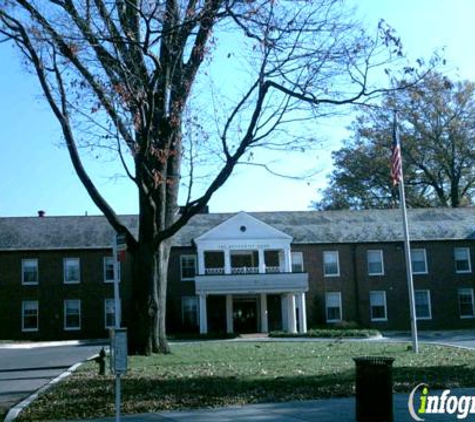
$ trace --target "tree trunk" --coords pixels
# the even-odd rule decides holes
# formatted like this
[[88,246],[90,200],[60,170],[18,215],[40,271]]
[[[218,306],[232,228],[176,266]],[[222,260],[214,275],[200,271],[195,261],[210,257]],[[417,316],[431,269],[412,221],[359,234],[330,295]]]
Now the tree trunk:
[[132,306],[130,318],[129,345],[131,354],[151,355],[153,353],[169,353],[170,351],[166,336],[166,298],[168,267],[171,245],[171,240],[165,240],[157,244],[157,239],[155,213],[147,203],[141,210],[139,224],[139,237],[137,247],[132,254],[133,259],[132,276]]
[[132,276],[132,305],[129,319],[129,348],[131,354],[150,355],[153,351],[152,335],[153,319],[153,291],[151,287],[153,280],[154,255],[152,246],[149,242],[139,241],[137,248],[132,255],[133,259]]
[[460,196],[459,192],[460,184],[460,179],[454,176],[453,175],[451,181],[450,202],[450,206],[455,208],[460,206]]
[[160,353],[170,353],[170,350],[166,336],[166,302],[167,292],[168,270],[169,259],[171,246],[171,242],[168,238],[160,243],[155,254],[155,280],[154,284],[157,298],[157,303],[158,307],[155,320],[154,321],[154,328],[153,351]]

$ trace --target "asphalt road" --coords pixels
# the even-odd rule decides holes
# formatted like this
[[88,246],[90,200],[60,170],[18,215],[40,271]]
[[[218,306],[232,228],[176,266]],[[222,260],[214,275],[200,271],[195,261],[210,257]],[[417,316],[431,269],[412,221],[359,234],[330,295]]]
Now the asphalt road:
[[0,420],[2,420],[9,408],[33,393],[76,363],[86,360],[99,352],[101,345],[87,345],[44,347],[28,347],[20,348],[0,347]]

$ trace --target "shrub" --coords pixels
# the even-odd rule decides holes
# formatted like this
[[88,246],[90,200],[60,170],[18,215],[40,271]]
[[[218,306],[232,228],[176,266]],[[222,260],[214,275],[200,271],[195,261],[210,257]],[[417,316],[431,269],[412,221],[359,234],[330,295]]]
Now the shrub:
[[297,333],[293,334],[281,331],[274,331],[269,333],[269,337],[278,338],[368,338],[377,336],[381,335],[379,331],[374,329],[346,329],[339,327],[340,328],[331,328],[309,329],[307,333],[303,334]]

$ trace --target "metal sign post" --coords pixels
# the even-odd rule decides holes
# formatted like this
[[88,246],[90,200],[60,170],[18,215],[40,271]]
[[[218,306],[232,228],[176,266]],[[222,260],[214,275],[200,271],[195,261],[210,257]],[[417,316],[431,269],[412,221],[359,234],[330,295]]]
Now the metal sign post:
[[126,253],[126,238],[124,234],[119,233],[115,236],[113,244],[114,266],[114,303],[115,325],[114,323],[116,329],[121,327],[121,315],[120,296],[119,292],[120,276],[120,262],[125,261]]
[[121,396],[121,375],[126,373],[127,369],[127,332],[125,328],[121,328],[121,311],[119,290],[120,276],[120,262],[124,262],[126,255],[126,236],[122,233],[117,233],[113,243],[114,267],[114,307],[115,327],[112,331],[111,344],[111,370],[116,375],[115,380],[115,400],[116,422],[120,422]]
[[115,398],[116,422],[120,422],[121,394],[121,375],[127,372],[128,359],[127,344],[127,330],[124,328],[116,328],[111,331],[111,370],[116,375],[115,380]]

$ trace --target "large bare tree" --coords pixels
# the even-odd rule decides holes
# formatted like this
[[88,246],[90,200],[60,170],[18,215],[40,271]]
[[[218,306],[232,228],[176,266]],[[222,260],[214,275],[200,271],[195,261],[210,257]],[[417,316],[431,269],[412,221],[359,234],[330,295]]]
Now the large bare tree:
[[[0,0],[0,33],[17,46],[36,75],[46,98],[59,123],[75,170],[92,199],[116,231],[125,233],[134,264],[133,287],[134,316],[130,332],[133,350],[138,353],[169,352],[165,330],[167,271],[172,236],[206,205],[212,196],[227,180],[238,162],[259,146],[288,150],[309,141],[294,123],[325,115],[335,108],[368,101],[384,89],[369,85],[370,76],[401,54],[401,45],[391,29],[382,23],[371,37],[354,21],[344,1],[334,0]],[[83,165],[79,147],[85,142],[114,149],[126,172],[137,188],[139,205],[139,237],[134,237],[97,188]],[[221,91],[220,71],[224,64],[212,56],[222,47],[222,40],[233,43],[228,56],[238,56],[247,71],[240,74],[237,89]],[[219,155],[203,189],[193,190],[193,176],[198,174],[203,154]],[[181,182],[186,182],[185,202],[179,213],[178,198]]]

